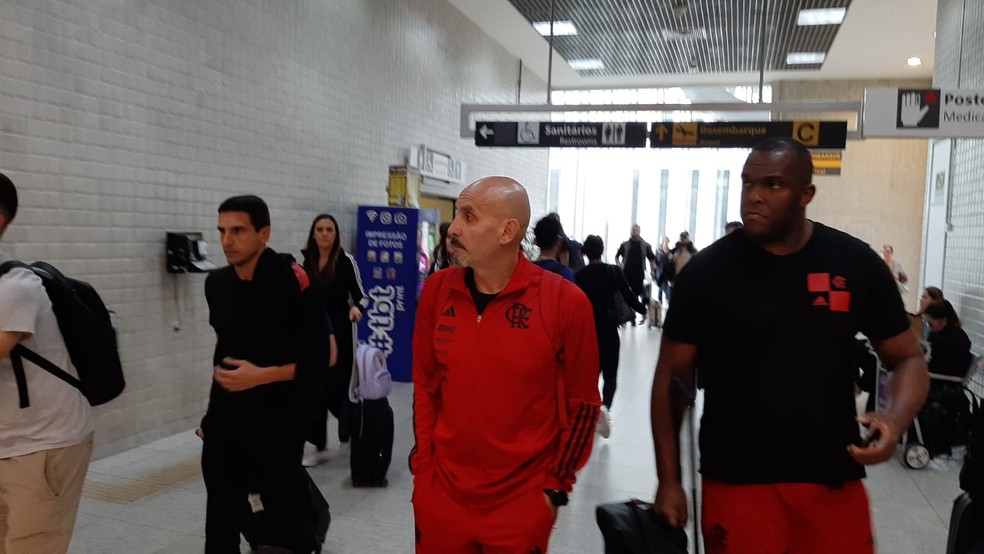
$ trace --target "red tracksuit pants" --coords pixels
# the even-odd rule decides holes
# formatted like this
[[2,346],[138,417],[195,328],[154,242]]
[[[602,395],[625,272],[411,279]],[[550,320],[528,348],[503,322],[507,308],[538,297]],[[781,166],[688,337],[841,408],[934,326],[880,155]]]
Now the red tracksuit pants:
[[874,543],[867,494],[861,481],[851,481],[838,488],[814,484],[788,483],[761,485],[731,485],[703,479],[702,528],[706,554],[874,554]]
[[415,475],[412,501],[414,509],[416,553],[421,554],[456,554],[460,553],[491,554],[546,554],[551,530],[555,520],[553,512],[543,491],[534,487],[503,505],[488,511],[482,511],[460,504],[449,496],[431,469],[427,468]]

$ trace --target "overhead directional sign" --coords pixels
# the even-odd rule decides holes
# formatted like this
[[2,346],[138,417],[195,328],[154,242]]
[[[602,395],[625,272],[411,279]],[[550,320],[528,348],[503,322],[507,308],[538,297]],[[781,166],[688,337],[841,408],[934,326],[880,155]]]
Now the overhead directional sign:
[[864,101],[863,133],[864,137],[897,137],[902,138],[925,137],[952,138],[984,138],[984,90],[867,88]]
[[841,175],[842,161],[842,152],[832,152],[812,151],[811,156],[813,163],[814,171],[814,175]]
[[638,122],[484,122],[476,122],[475,141],[476,146],[518,147],[565,147],[592,148],[646,147],[647,124]]
[[653,122],[650,140],[653,148],[750,148],[763,139],[774,137],[788,137],[798,141],[808,148],[833,149],[844,149],[846,145],[847,122],[813,121],[760,122],[715,122],[711,123],[691,122]]

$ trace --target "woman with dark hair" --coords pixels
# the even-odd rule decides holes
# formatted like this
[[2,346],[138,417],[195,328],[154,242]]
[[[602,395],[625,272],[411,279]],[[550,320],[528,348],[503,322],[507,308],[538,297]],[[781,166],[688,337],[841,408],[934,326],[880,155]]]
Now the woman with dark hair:
[[[933,303],[944,300],[944,296],[942,290],[936,287],[929,286],[925,288],[919,299],[919,312],[915,316],[909,315],[915,319],[915,324],[918,325],[919,318],[922,317],[926,308]],[[924,341],[928,337],[931,331],[930,327],[923,317],[922,326],[922,333],[921,337]]]
[[306,247],[302,252],[305,267],[323,287],[327,314],[333,328],[338,351],[336,364],[329,369],[322,398],[323,407],[319,411],[319,422],[311,440],[317,451],[303,459],[304,466],[311,466],[327,461],[327,414],[329,410],[338,420],[338,433],[340,442],[348,442],[350,435],[348,424],[349,404],[348,391],[354,363],[354,341],[353,324],[360,320],[366,307],[365,296],[355,259],[342,249],[337,222],[330,214],[320,214],[313,221],[309,233]]
[[930,304],[944,300],[943,291],[936,287],[926,287],[920,297],[919,302],[919,313],[921,316]]
[[929,362],[929,372],[935,374],[963,378],[969,369],[972,359],[970,338],[962,328],[960,320],[951,303],[947,299],[929,304],[923,311],[923,317],[930,328],[928,339],[931,349],[931,358]]
[[445,222],[440,224],[439,229],[439,240],[432,253],[432,261],[429,274],[432,274],[439,270],[447,268],[453,265],[447,243],[448,237],[448,231],[450,226],[450,222]]
[[597,432],[604,438],[608,438],[611,431],[611,420],[609,412],[612,405],[616,386],[620,344],[618,332],[618,322],[613,319],[611,309],[616,291],[635,312],[645,315],[646,308],[632,291],[621,269],[616,266],[603,263],[601,259],[604,249],[603,241],[599,236],[589,235],[585,240],[582,247],[582,254],[587,257],[589,263],[575,274],[575,282],[585,293],[592,305],[599,350],[599,370],[603,378],[602,411],[597,424]]

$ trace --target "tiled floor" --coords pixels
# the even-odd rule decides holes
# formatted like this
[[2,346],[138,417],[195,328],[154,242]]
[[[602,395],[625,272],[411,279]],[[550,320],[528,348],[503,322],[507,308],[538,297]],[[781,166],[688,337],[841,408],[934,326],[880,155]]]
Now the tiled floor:
[[[70,551],[75,554],[92,553],[197,553],[203,549],[205,492],[198,464],[200,443],[190,430],[92,463]],[[594,506],[599,503],[636,497],[650,500],[656,485],[651,437],[648,422],[648,398],[660,332],[639,327],[623,331],[621,376],[613,410],[614,422],[611,439],[596,441],[591,460],[581,473],[569,506],[561,510],[551,541],[551,553],[588,553],[604,551],[594,518]],[[334,449],[330,463],[311,469],[311,473],[330,503],[333,519],[324,550],[330,553],[407,553],[413,551],[412,509],[409,502],[412,481],[405,462],[411,443],[410,385],[397,384],[391,398],[396,417],[397,435],[387,489],[353,489],[349,483],[347,451]],[[958,493],[957,480],[958,467],[955,462],[920,471],[907,470],[896,459],[869,469],[868,484],[880,553],[920,554],[944,552],[950,508]]]

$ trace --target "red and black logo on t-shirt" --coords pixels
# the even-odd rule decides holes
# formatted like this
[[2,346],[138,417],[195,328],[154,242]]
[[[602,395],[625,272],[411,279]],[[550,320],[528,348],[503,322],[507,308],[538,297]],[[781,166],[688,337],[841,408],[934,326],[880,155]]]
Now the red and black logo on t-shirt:
[[811,297],[813,306],[817,308],[829,309],[830,311],[845,312],[850,312],[850,293],[847,289],[847,279],[842,276],[836,276],[832,278],[830,273],[809,273],[808,278],[808,291]]

